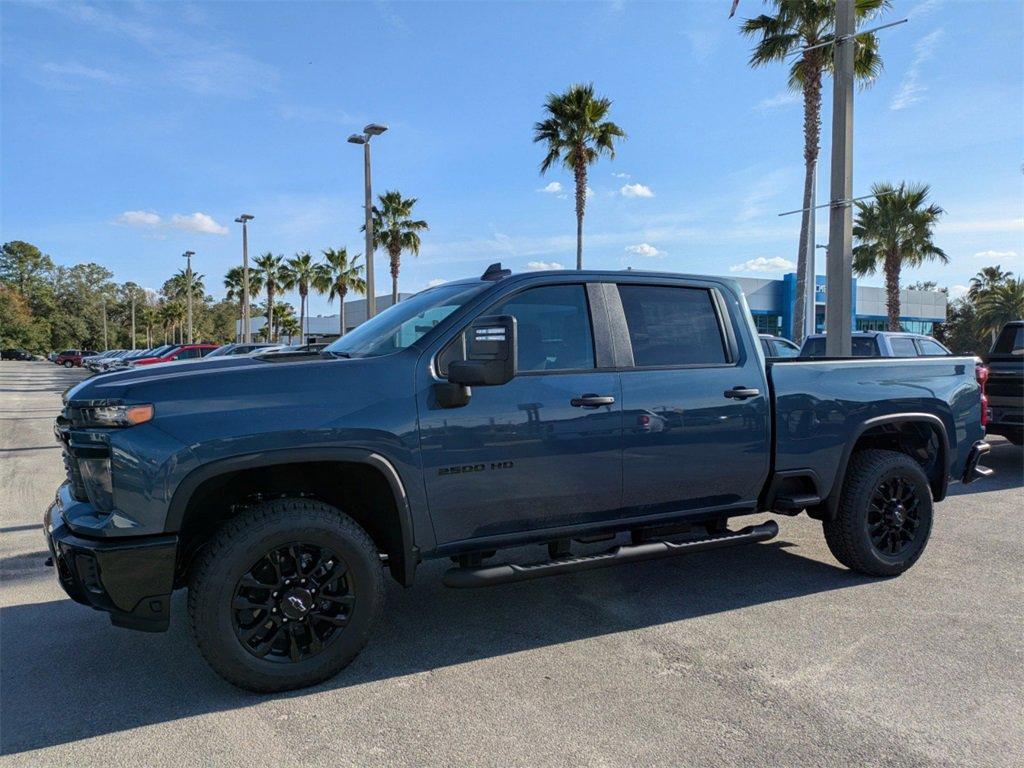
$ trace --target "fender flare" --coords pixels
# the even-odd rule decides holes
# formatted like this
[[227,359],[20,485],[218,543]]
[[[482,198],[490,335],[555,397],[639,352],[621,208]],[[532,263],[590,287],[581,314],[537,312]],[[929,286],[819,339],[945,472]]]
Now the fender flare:
[[822,504],[826,518],[832,519],[837,512],[840,496],[853,449],[864,433],[873,428],[887,424],[908,423],[925,424],[939,435],[939,443],[941,474],[935,500],[940,501],[945,497],[948,485],[952,456],[952,452],[945,423],[935,414],[916,412],[907,412],[879,416],[868,419],[859,425],[850,439],[846,442],[837,472],[828,496]]
[[414,538],[411,506],[402,479],[391,461],[377,452],[367,448],[351,447],[326,448],[318,447],[263,451],[235,456],[210,462],[193,470],[178,484],[171,499],[165,524],[165,532],[179,532],[191,499],[202,484],[218,476],[234,472],[278,465],[320,462],[342,462],[368,465],[380,471],[390,487],[399,519],[403,553],[402,584],[407,586],[412,584],[414,573],[420,558]]

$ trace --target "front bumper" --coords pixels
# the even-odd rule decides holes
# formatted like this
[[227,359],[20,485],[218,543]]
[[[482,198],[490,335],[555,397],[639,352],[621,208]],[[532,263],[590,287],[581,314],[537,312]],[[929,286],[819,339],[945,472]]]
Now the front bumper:
[[109,612],[113,625],[151,632],[165,631],[169,624],[169,603],[173,585],[177,540],[175,535],[147,536],[106,540],[84,538],[73,533],[64,521],[61,502],[62,493],[47,509],[44,519],[44,530],[60,585],[73,600],[98,610]]

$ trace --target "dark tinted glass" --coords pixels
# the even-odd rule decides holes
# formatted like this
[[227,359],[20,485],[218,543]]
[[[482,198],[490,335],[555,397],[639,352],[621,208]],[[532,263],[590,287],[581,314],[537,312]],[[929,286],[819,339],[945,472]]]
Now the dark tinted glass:
[[1024,347],[1024,326],[1020,325],[1007,325],[1002,330],[991,351],[994,354],[1011,354],[1014,349]]
[[792,344],[787,343],[777,339],[772,341],[774,348],[776,357],[785,358],[789,358],[796,357],[799,353],[799,348]]
[[917,356],[917,351],[912,338],[906,337],[891,337],[890,342],[894,356],[899,357],[910,357]]
[[[880,356],[877,344],[874,337],[856,337],[852,339],[852,356],[857,357],[873,357]],[[822,342],[824,347],[824,338]]]
[[724,345],[718,320],[709,291],[702,289],[661,286],[620,285],[619,290],[628,327],[636,366],[662,366],[708,364],[721,364],[727,362]]
[[518,371],[565,370],[588,369],[595,367],[593,339],[585,290],[582,285],[555,285],[526,290],[487,310],[485,315],[514,315],[517,321],[518,359]]

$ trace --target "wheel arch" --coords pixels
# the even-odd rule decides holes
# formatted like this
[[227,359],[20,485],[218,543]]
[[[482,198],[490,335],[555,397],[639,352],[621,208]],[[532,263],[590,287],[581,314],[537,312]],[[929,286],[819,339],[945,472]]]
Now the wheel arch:
[[[394,578],[405,586],[411,585],[420,556],[415,541],[411,505],[402,479],[392,462],[376,451],[357,447],[302,448],[244,454],[214,461],[195,469],[182,480],[175,490],[168,509],[165,531],[180,534],[182,554],[190,561],[197,550],[189,550],[188,532],[194,519],[211,500],[211,496],[235,478],[278,476],[289,470],[300,472],[313,467],[326,468],[359,467],[376,474],[393,506],[385,513],[394,517],[390,520],[378,520],[392,534],[384,537],[374,523],[378,516],[365,514],[358,520],[369,532],[382,551],[388,553],[388,564]],[[311,490],[298,484],[290,492],[302,495]],[[309,495],[317,497],[321,495],[315,491]]]
[[[837,472],[827,497],[817,506],[808,510],[812,517],[820,519],[833,519],[836,514],[851,458],[858,449],[870,447],[881,447],[907,454],[919,462],[928,477],[935,502],[940,501],[946,496],[953,452],[949,440],[946,424],[935,414],[915,412],[889,414],[868,419],[859,425],[844,447]],[[916,452],[909,451],[907,446],[916,444]],[[934,438],[934,457],[929,448]]]

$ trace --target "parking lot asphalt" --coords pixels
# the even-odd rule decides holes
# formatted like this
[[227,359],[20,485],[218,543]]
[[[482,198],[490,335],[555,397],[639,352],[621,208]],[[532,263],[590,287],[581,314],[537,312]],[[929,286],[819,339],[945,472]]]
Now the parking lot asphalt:
[[0,766],[381,765],[565,766],[660,765],[1011,766],[1024,755],[1024,499],[1021,450],[997,438],[987,463],[998,475],[969,486],[957,486],[937,510],[933,537],[920,563],[898,579],[874,580],[849,573],[830,556],[817,523],[804,517],[780,519],[781,535],[772,542],[481,590],[448,590],[439,583],[445,563],[426,563],[410,590],[389,583],[384,620],[363,654],[340,676],[312,689],[265,697],[233,689],[208,670],[186,632],[183,592],[176,595],[168,634],[143,634],[111,627],[106,616],[67,600],[48,567],[40,519],[64,473],[51,427],[63,390],[85,375],[46,363],[3,362],[0,375]]

